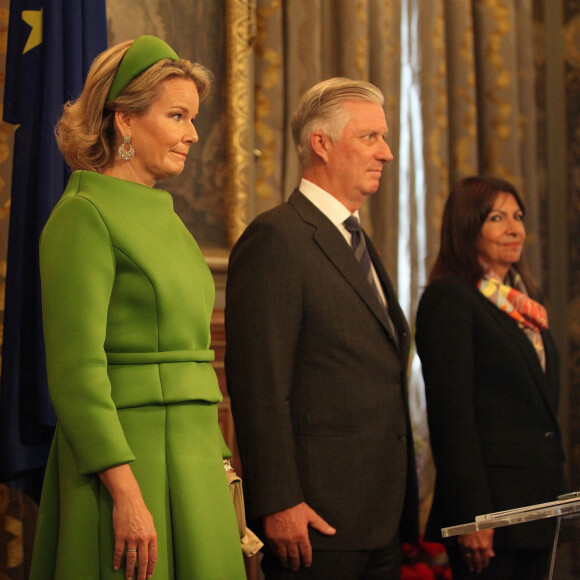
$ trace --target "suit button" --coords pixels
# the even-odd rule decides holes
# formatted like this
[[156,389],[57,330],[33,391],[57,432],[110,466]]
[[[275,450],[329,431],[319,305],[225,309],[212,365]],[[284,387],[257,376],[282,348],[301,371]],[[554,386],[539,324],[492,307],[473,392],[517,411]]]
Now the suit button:
[[544,436],[547,439],[554,439],[555,437],[555,433],[553,431],[549,431],[545,433]]
[[398,436],[398,440],[401,442],[406,442],[407,438],[405,434],[401,434]]

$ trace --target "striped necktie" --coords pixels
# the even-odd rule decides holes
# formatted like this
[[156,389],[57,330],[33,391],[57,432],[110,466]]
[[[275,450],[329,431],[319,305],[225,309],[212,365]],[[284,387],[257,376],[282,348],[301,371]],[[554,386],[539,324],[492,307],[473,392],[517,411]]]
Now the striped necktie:
[[384,303],[375,280],[370,256],[360,222],[356,216],[352,215],[342,223],[351,234],[352,238],[352,248],[355,256],[359,262],[364,274],[375,293],[386,314],[391,332],[396,342],[398,342],[398,337],[393,323],[388,312],[388,304]]

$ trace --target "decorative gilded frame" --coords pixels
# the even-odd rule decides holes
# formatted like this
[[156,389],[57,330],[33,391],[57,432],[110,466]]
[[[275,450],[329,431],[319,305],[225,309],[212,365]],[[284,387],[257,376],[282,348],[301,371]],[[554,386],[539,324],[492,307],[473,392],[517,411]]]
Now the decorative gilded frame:
[[227,141],[226,150],[228,173],[226,183],[225,201],[226,221],[226,240],[227,248],[202,248],[205,259],[212,272],[216,289],[216,307],[221,308],[225,307],[225,291],[229,251],[244,230],[249,220],[254,177],[252,136],[253,108],[251,93],[252,81],[252,52],[256,34],[256,6],[254,0],[225,0],[226,52],[225,60],[227,89],[226,94]]
[[254,0],[226,0],[226,63],[227,85],[227,140],[228,176],[226,198],[227,226],[227,241],[230,248],[245,229],[249,219],[249,208],[251,200],[251,189],[253,181],[252,136],[253,107],[251,98],[252,64],[251,56],[256,36],[256,6]]

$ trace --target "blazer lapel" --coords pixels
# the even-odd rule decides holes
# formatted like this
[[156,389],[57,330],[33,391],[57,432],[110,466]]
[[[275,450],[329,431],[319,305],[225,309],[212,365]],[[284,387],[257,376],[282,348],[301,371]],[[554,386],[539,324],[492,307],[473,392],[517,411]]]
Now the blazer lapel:
[[397,342],[391,333],[390,326],[385,313],[371,286],[366,279],[358,262],[345,240],[333,223],[304,196],[296,189],[288,201],[296,210],[304,221],[310,224],[314,227],[313,239],[327,257],[335,266],[344,278],[353,288],[383,326],[390,339],[397,345]]
[[[522,354],[550,411],[556,420],[556,403],[554,395],[555,386],[550,384],[548,377],[549,368],[544,373],[534,348],[524,332],[518,327],[517,323],[506,314],[502,312],[476,289],[476,294],[493,317],[498,323],[510,336]],[[547,368],[550,363],[547,356]]]

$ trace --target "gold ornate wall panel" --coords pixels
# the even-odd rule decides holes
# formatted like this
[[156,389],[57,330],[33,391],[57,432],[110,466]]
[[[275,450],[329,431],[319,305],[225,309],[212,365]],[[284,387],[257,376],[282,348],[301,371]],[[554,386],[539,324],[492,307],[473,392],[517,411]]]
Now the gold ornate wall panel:
[[38,510],[36,503],[24,493],[9,488],[0,482],[0,580],[25,580],[28,576],[31,561]]
[[285,69],[284,46],[283,8],[281,0],[258,0],[256,8],[256,38],[253,57],[254,74],[253,97],[255,109],[254,114],[254,128],[257,154],[255,172],[255,191],[256,201],[254,212],[256,213],[269,209],[283,200],[283,166],[280,162],[284,154],[284,110],[285,106],[284,89]]
[[251,156],[252,144],[252,107],[250,90],[251,82],[251,56],[256,34],[255,3],[248,0],[228,0],[226,10],[226,28],[228,32],[226,41],[227,73],[227,143],[228,177],[226,198],[228,242],[231,247],[248,224],[248,207],[250,203],[249,194],[254,175]]

